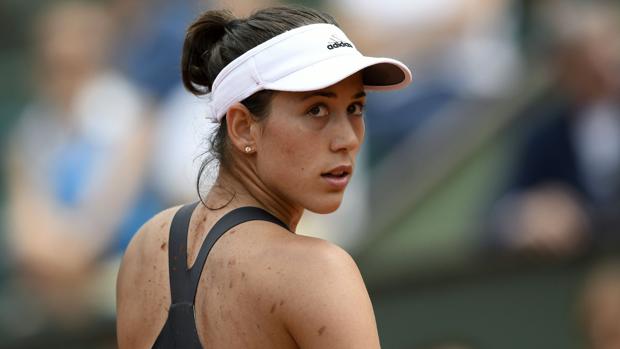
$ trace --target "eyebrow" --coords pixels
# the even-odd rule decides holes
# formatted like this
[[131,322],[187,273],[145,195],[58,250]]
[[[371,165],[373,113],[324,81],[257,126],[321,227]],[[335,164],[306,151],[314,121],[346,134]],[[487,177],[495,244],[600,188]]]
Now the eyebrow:
[[[319,96],[329,98],[337,98],[337,94],[333,92],[329,91],[317,91],[319,92],[314,92],[306,95],[302,97],[302,101],[308,99],[312,97]],[[358,99],[366,96],[366,95],[365,91],[362,91],[358,92],[352,96],[352,99]]]

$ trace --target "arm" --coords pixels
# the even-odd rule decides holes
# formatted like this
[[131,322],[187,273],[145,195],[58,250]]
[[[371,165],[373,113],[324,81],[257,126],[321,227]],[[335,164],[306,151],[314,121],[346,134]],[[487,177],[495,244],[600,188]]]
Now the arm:
[[110,164],[110,171],[105,174],[104,183],[84,202],[74,208],[61,207],[47,192],[42,192],[28,180],[27,172],[32,171],[24,161],[26,157],[14,143],[10,150],[8,169],[9,194],[8,199],[8,214],[11,223],[10,240],[15,256],[20,262],[39,270],[42,274],[61,276],[67,274],[78,274],[89,268],[114,237],[116,230],[138,189],[144,173],[149,129],[145,126],[138,130],[119,145],[119,149],[123,149]]
[[311,249],[306,248],[294,256],[295,263],[290,263],[284,279],[287,285],[281,285],[285,298],[293,303],[291,307],[285,307],[283,318],[284,323],[289,332],[301,348],[360,348],[380,348],[379,339],[372,305],[361,275],[355,263],[349,254],[339,247],[321,240],[315,240]]

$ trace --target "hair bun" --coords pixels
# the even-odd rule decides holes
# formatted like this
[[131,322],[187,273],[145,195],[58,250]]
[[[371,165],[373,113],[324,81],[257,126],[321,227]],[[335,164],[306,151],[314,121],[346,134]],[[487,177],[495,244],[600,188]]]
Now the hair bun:
[[235,23],[236,19],[229,10],[212,10],[201,14],[197,20],[188,28],[185,38],[182,57],[182,78],[185,88],[196,95],[203,95],[209,92],[216,76],[209,69],[209,62],[214,55],[213,52],[215,45],[225,36],[229,23]]

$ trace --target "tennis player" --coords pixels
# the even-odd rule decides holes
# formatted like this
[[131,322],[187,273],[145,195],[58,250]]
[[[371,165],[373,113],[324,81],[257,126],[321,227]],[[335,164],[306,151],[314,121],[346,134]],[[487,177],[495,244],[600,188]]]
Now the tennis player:
[[261,348],[374,349],[380,346],[372,305],[356,264],[344,250],[326,241],[294,234],[304,210],[327,214],[339,208],[346,187],[355,171],[355,159],[364,138],[364,103],[367,90],[391,90],[404,87],[412,81],[409,69],[395,59],[364,57],[329,15],[302,7],[273,7],[258,11],[248,18],[236,18],[226,11],[206,11],[188,29],[183,50],[182,73],[185,88],[197,95],[206,95],[210,119],[220,125],[212,141],[213,156],[220,163],[216,184],[196,203],[169,209],[152,218],[134,237],[124,256],[117,283],[118,342],[121,349],[174,348]]

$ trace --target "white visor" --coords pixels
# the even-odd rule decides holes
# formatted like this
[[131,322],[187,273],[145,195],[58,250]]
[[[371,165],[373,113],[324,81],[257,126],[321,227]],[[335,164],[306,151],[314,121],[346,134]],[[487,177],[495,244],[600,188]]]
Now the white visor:
[[330,24],[312,24],[293,29],[277,36],[249,50],[226,66],[218,75],[213,84],[211,92],[207,95],[209,112],[208,118],[215,122],[221,122],[229,107],[261,90],[269,90],[299,92],[318,90],[332,85],[363,69],[363,80],[366,90],[392,90],[406,87],[412,80],[411,72],[404,64],[394,59],[369,57],[363,56],[339,28]]

